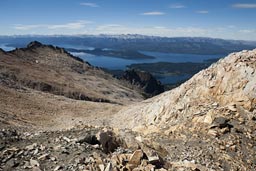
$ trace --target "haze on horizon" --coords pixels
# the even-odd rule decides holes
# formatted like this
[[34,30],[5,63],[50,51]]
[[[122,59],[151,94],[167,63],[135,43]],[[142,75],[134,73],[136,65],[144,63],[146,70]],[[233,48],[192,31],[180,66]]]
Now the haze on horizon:
[[10,0],[6,1],[0,1],[0,16],[1,20],[0,35],[25,35],[29,34],[46,35],[54,35],[58,34],[65,35],[90,34],[137,34],[172,37],[208,37],[229,39],[250,40],[256,40],[256,0],[215,0],[213,1],[199,0],[113,0],[46,0],[42,1],[28,0]]

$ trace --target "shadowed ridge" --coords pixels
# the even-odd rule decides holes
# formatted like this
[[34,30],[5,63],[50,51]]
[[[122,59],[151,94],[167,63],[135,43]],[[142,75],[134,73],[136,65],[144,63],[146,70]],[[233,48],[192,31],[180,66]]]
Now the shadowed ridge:
[[7,53],[6,51],[0,48],[0,55],[3,55]]
[[5,54],[7,52],[5,51],[4,51],[1,47],[0,50],[0,54]]

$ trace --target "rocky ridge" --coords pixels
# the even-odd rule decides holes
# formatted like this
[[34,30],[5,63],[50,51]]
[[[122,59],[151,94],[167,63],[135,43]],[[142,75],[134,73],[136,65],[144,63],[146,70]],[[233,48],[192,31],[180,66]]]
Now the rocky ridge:
[[[256,148],[256,127],[255,120],[256,112],[255,108],[256,104],[256,50],[233,53],[202,71],[197,74],[179,87],[137,104],[123,109],[115,116],[120,122],[113,121],[113,125],[123,129],[130,129],[141,133],[151,141],[156,143],[157,152],[162,149],[167,152],[166,156],[173,164],[188,170],[197,164],[198,170],[255,170],[256,166],[255,150]],[[125,122],[125,124],[117,124]]]
[[248,114],[252,117],[255,112],[256,98],[256,76],[255,72],[256,66],[256,50],[251,51],[244,51],[232,54],[212,65],[207,69],[203,70],[179,87],[142,102],[132,107],[129,106],[121,111],[119,113],[126,122],[128,124],[120,125],[120,127],[125,126],[125,128],[135,128],[139,130],[139,126],[146,128],[149,127],[162,128],[166,129],[185,121],[190,121],[196,116],[201,116],[205,117],[211,108],[213,113],[220,113],[215,110],[230,110],[234,112],[239,111]]

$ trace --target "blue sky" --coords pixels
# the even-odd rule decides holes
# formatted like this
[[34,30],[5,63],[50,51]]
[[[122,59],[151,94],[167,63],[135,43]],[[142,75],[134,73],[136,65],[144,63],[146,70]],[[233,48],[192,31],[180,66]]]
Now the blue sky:
[[212,37],[230,39],[256,40],[256,0],[0,0],[0,18],[1,24],[0,31],[0,35],[13,35],[36,34],[66,34],[70,35],[79,34],[139,34],[163,36],[173,37],[188,36]]

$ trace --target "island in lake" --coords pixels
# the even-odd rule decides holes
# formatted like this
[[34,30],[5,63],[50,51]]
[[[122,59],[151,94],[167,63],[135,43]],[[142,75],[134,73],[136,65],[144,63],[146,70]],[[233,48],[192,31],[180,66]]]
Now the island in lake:
[[109,56],[113,57],[126,59],[130,60],[137,59],[154,59],[155,57],[148,55],[146,55],[137,51],[133,50],[129,50],[125,49],[115,50],[107,49],[107,50],[99,48],[83,50],[82,49],[66,48],[69,52],[81,52],[90,54],[98,56]]

